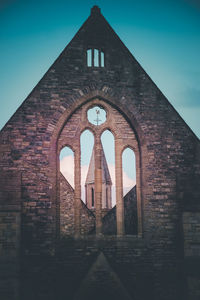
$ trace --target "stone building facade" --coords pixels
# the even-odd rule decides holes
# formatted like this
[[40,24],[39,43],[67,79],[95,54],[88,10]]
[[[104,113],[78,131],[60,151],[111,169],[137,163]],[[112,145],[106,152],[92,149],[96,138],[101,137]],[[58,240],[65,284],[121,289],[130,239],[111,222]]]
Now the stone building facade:
[[[197,300],[200,295],[200,233],[199,229],[200,209],[200,142],[125,46],[102,15],[98,7],[93,7],[89,17],[72,40],[2,130],[0,134],[0,267],[0,298],[5,300],[28,299],[32,300],[59,299],[108,299]],[[116,186],[116,235],[103,236],[101,155],[100,136],[107,128],[113,133],[115,140]],[[80,170],[80,136],[84,129],[88,129],[93,133],[95,141],[95,188],[96,214],[95,218],[81,203]],[[133,224],[137,229],[125,234],[124,205],[122,190],[122,152],[128,147],[134,150],[136,158],[136,171],[137,225]],[[63,201],[73,199],[74,204],[67,213],[61,199],[61,189],[68,184],[62,182],[59,165],[59,156],[61,149],[67,145],[74,151],[75,161],[75,187]],[[99,104],[107,113],[106,122],[98,126],[89,123],[86,116],[88,109]],[[82,224],[86,223],[83,218],[95,221],[96,231],[94,235],[85,235]],[[61,236],[61,228],[74,231],[73,237]]]

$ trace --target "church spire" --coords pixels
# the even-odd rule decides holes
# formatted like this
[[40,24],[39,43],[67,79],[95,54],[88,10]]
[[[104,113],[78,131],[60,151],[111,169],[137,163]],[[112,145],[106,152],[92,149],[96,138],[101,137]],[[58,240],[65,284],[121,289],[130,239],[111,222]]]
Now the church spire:
[[[104,151],[101,143],[101,151],[102,155],[101,159],[102,171],[102,183],[111,184],[112,186],[112,182],[108,167]],[[86,179],[85,185],[88,184],[94,183],[95,179],[95,162],[94,149],[93,147],[92,155],[90,161],[89,167]]]
[[91,15],[93,16],[102,14],[101,13],[101,9],[96,5],[92,7],[91,10]]
[[[107,209],[107,210],[112,208],[111,192],[112,182],[111,178],[106,159],[103,148],[101,143],[101,159],[102,179],[102,209]],[[92,155],[90,161],[89,167],[85,183],[86,200],[86,204],[89,209],[91,209],[95,210],[95,152],[93,147]]]

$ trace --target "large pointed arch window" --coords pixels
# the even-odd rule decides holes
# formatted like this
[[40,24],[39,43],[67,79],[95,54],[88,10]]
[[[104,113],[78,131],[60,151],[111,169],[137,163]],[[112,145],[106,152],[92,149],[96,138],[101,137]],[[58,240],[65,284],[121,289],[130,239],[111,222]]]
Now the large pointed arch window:
[[[135,133],[123,116],[117,109],[102,99],[95,98],[87,102],[77,109],[69,119],[63,128],[58,141],[58,150],[62,149],[66,144],[73,149],[74,157],[74,189],[69,193],[71,198],[70,206],[74,213],[70,213],[74,219],[70,224],[66,219],[66,226],[73,224],[75,237],[81,235],[83,231],[88,234],[96,232],[97,235],[102,234],[116,234],[120,236],[127,234],[135,235],[142,234],[142,209],[141,186],[140,163],[140,153],[137,138]],[[66,169],[68,171],[72,169],[68,162]],[[60,193],[60,201],[66,198]],[[77,120],[82,120],[82,122],[77,122]],[[89,141],[91,136],[92,141]]]

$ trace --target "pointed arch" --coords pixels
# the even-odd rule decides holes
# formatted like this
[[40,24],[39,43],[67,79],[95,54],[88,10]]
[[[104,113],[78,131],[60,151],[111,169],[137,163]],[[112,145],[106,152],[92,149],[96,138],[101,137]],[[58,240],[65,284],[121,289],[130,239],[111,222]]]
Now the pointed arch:
[[[82,110],[80,121],[81,126],[81,130],[78,134],[76,131],[76,138],[80,136],[81,131],[86,128],[92,130],[90,131],[95,132],[94,128],[88,121],[86,122],[84,117],[89,106],[96,104],[104,105],[105,109],[110,106],[107,120],[104,124],[99,126],[99,133],[104,131],[107,127],[111,130],[115,136],[115,138],[119,140],[119,133],[114,126],[108,126],[108,122],[112,123],[113,113],[114,110],[123,119],[127,122],[126,124],[132,128],[132,133],[135,137],[133,143],[131,146],[136,152],[137,162],[139,166],[139,176],[140,182],[139,186],[141,186],[142,174],[140,166],[142,153],[141,154],[140,144],[143,143],[143,150],[144,148],[145,140],[142,135],[141,139],[138,138],[138,131],[134,130],[137,125],[137,121],[134,128],[132,125],[134,118],[132,119],[129,118],[130,112],[126,111],[126,107],[121,105],[121,100],[116,104],[117,100],[113,95],[109,95],[110,93],[110,89],[103,88],[102,91],[94,91],[90,94],[90,98],[86,97],[86,95],[77,98],[75,102],[71,104],[71,109],[66,110],[61,116],[56,126],[54,125],[55,129],[52,135],[51,146],[55,150],[60,148],[59,142],[63,131],[70,121],[72,116],[76,115],[78,111]],[[51,162],[51,166],[58,170],[57,165],[57,158]],[[53,193],[52,191],[52,198],[56,199],[59,194],[55,188]],[[140,202],[139,206],[143,205],[142,204],[142,198],[141,189],[139,188],[140,198],[139,196]],[[75,148],[75,157],[80,145],[76,143]],[[139,227],[139,232],[142,233],[142,218],[141,223]],[[143,162],[147,159],[144,155]],[[142,134],[142,132],[139,128],[139,134]],[[122,148],[120,145],[120,151],[122,154]],[[56,150],[55,152],[55,158],[57,157]],[[58,180],[54,176],[54,180]],[[79,157],[77,161],[81,160]],[[107,92],[105,96],[105,91]],[[51,179],[53,180],[53,175]],[[80,153],[77,155],[80,156]],[[121,142],[123,144],[122,139]]]
[[93,132],[89,129],[86,128],[86,129],[81,132],[80,140],[81,154],[81,198],[85,204],[86,202],[87,204],[88,197],[88,193],[86,187],[86,185],[88,170],[90,162],[90,158],[91,158],[94,145],[94,136]]

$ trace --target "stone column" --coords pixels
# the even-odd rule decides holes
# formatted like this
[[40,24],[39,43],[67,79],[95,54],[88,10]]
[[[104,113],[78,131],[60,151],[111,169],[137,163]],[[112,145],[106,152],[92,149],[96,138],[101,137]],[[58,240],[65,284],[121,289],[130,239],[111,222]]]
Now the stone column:
[[94,49],[92,49],[92,67],[94,67],[95,60],[94,59]]
[[75,157],[74,170],[75,176],[74,183],[75,181],[74,199],[74,227],[75,237],[79,237],[81,233],[80,212],[81,191],[81,174],[80,157],[81,159],[80,145],[76,148],[75,153]]
[[138,223],[138,235],[141,236],[142,236],[143,229],[142,226],[142,210],[141,195],[142,191],[141,186],[141,170],[139,160],[139,151],[135,151],[136,170],[136,182],[137,204]]
[[124,235],[124,210],[123,191],[123,187],[122,168],[122,157],[121,141],[118,139],[116,139],[115,142],[115,166],[116,186],[116,209],[117,229],[117,235],[120,236]]
[[94,147],[95,153],[95,200],[96,220],[96,235],[98,235],[102,233],[102,166],[101,162],[102,154],[102,150],[101,141],[99,136],[96,136],[95,139],[95,143]]

